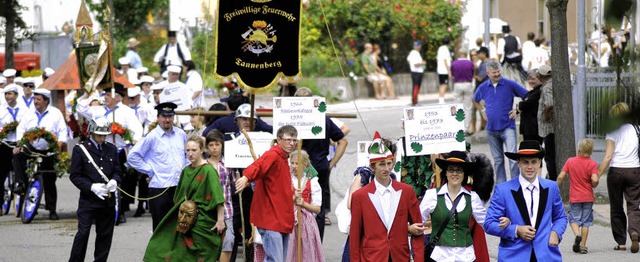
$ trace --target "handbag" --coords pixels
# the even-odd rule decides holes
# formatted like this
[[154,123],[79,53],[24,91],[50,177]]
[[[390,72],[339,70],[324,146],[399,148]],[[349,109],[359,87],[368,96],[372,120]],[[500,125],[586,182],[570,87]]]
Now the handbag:
[[463,194],[459,194],[456,198],[452,204],[452,208],[450,209],[448,214],[441,226],[436,234],[431,236],[429,243],[424,249],[424,257],[425,261],[433,261],[430,257],[435,247],[439,241],[439,239],[454,213],[455,213],[458,204]]
[[338,228],[340,232],[348,235],[350,230],[351,216],[351,211],[348,209],[347,204],[347,200],[349,196],[350,192],[349,193],[350,189],[348,188],[343,199],[339,202],[334,213],[336,214],[338,224]]

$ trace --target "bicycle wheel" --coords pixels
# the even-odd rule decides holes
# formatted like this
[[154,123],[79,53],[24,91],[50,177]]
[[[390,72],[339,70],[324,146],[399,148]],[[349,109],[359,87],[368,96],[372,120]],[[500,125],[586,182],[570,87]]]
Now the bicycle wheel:
[[35,218],[43,192],[43,184],[42,175],[38,174],[30,182],[24,197],[23,209],[21,213],[21,218],[22,222],[26,224],[31,222]]
[[4,193],[3,198],[2,211],[1,211],[3,215],[7,215],[9,213],[13,199],[13,193],[12,189],[13,185],[13,181],[12,176],[13,178],[13,172],[10,172],[4,182]]

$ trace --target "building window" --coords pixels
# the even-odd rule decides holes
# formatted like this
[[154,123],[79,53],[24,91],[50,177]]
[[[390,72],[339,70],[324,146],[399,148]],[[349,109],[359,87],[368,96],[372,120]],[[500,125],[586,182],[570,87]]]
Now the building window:
[[536,22],[537,28],[537,33],[540,37],[540,35],[545,35],[546,27],[546,22],[545,16],[546,18],[547,10],[545,4],[545,0],[538,0],[537,11],[537,24]]

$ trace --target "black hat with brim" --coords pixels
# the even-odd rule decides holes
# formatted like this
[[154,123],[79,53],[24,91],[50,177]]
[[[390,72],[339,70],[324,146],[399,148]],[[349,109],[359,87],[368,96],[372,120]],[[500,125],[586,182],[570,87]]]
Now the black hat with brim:
[[514,153],[512,152],[504,152],[505,156],[513,160],[517,160],[523,157],[538,158],[540,159],[544,158],[545,152],[538,141],[532,140],[525,140],[520,143],[518,151]]
[[451,151],[450,153],[446,154],[444,159],[439,159],[441,158],[436,159],[436,163],[442,170],[446,171],[449,165],[461,166],[465,171],[466,174],[467,170],[478,167],[475,162],[467,161],[467,156],[465,152],[459,151]]
[[167,102],[159,104],[154,108],[159,112],[157,113],[165,116],[171,116],[175,115],[175,110],[177,107],[178,106],[174,103],[170,102]]

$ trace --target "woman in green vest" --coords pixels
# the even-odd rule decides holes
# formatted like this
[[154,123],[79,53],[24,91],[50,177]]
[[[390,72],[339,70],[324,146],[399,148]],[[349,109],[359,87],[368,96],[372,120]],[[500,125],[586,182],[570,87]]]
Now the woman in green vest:
[[[427,190],[420,205],[423,222],[431,218],[432,232],[431,237],[439,239],[429,258],[425,256],[425,261],[475,261],[476,257],[473,245],[473,238],[470,227],[470,221],[473,216],[479,225],[484,223],[486,212],[482,201],[476,192],[465,189],[474,173],[478,173],[478,168],[475,162],[469,162],[465,152],[453,151],[444,159],[436,159],[436,164],[443,170],[440,174],[443,183],[441,187]],[[457,198],[460,198],[450,218],[446,221],[453,204]],[[445,227],[441,236],[436,236],[441,226]]]

